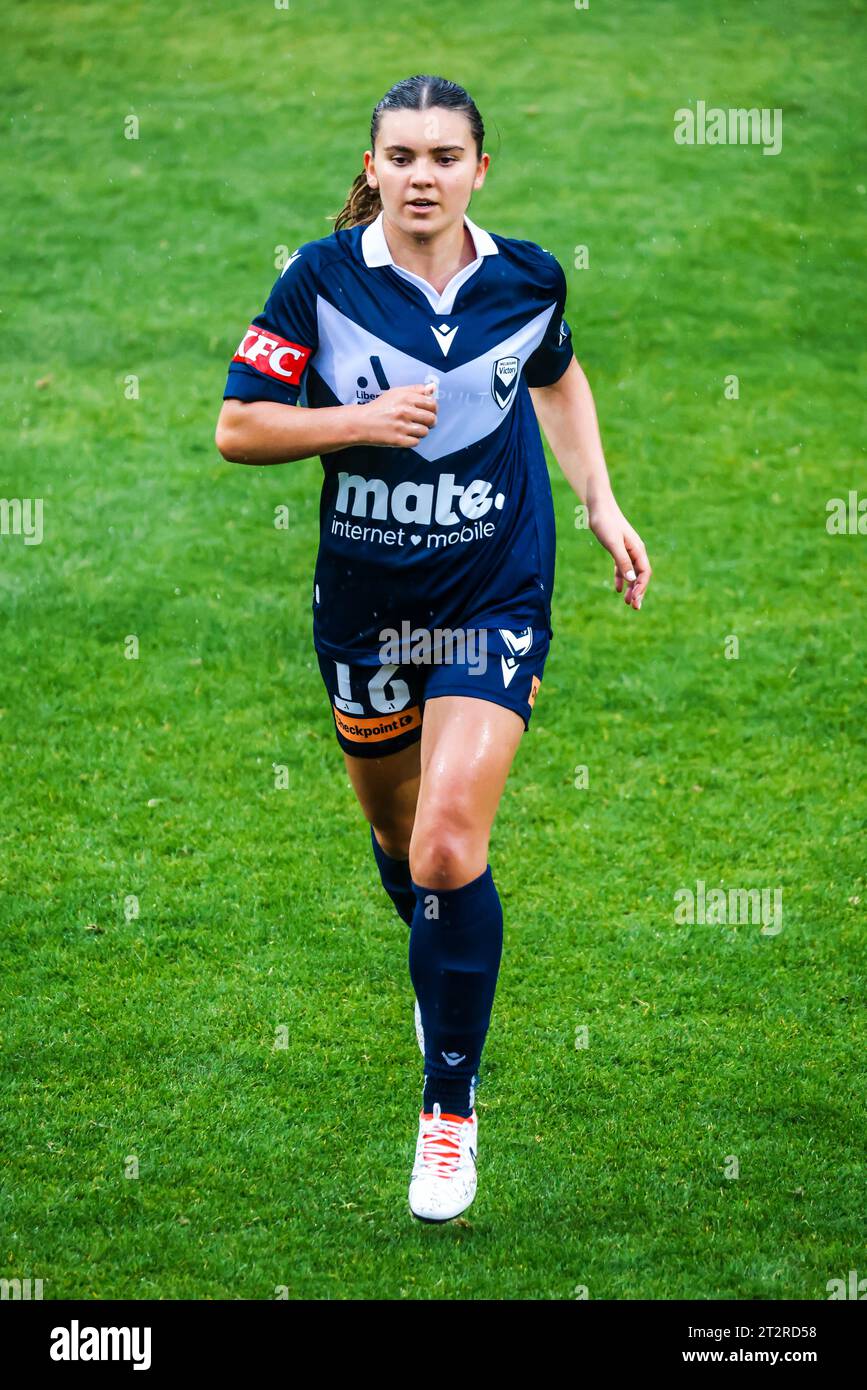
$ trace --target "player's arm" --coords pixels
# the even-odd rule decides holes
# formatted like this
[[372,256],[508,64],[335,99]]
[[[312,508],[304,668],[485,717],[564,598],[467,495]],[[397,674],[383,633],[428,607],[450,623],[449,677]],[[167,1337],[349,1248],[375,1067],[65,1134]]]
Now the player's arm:
[[317,410],[265,400],[250,401],[228,398],[223,401],[216,427],[215,440],[218,451],[228,461],[250,464],[265,464],[296,461],[322,453],[334,452],[360,443],[358,413],[355,406],[325,407]]
[[625,602],[638,609],[652,573],[642,539],[623,515],[614,497],[604,458],[594,401],[585,375],[574,356],[571,331],[564,317],[568,286],[563,268],[551,253],[545,252],[538,274],[551,277],[548,283],[555,303],[541,341],[524,365],[524,376],[537,417],[562,471],[588,512],[589,527],[615,560],[615,588],[619,594],[627,583]]
[[625,602],[639,609],[652,572],[643,541],[624,516],[615,499],[607,470],[593,397],[586,376],[574,355],[559,379],[548,385],[529,387],[535,412],[557,462],[568,482],[587,509],[590,529],[615,560],[615,588],[619,594],[627,583]]
[[372,402],[342,406],[312,408],[266,400],[225,399],[218,418],[215,441],[220,454],[229,461],[248,464],[269,464],[294,461],[355,446],[414,447],[435,424],[437,408],[433,384],[394,388],[384,392]]
[[423,385],[395,388],[382,393],[375,401],[358,404],[314,407],[298,404],[309,368],[319,346],[318,303],[320,276],[315,245],[306,244],[293,254],[276,282],[262,312],[253,319],[231,361],[215,435],[217,449],[227,461],[249,464],[267,464],[289,462],[361,445],[410,448],[417,445],[436,421],[436,401]]
[[574,355],[564,373],[551,385],[530,387],[530,394],[537,417],[559,466],[578,497],[589,508],[596,503],[614,500],[603,452],[594,400],[585,374]]

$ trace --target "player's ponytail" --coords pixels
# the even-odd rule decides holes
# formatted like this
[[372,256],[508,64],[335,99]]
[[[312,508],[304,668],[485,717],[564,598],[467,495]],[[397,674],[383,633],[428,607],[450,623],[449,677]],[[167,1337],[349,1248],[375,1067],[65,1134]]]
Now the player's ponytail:
[[[376,141],[381,117],[384,112],[401,109],[426,110],[432,107],[441,107],[464,112],[467,116],[479,159],[482,155],[485,131],[481,116],[474,102],[464,88],[441,77],[429,75],[417,75],[398,82],[387,92],[374,109],[371,122],[371,149],[375,155]],[[344,205],[334,219],[334,231],[374,221],[382,209],[379,189],[369,187],[366,171],[362,171],[354,180]]]
[[382,208],[379,190],[368,185],[366,172],[362,171],[354,180],[343,209],[335,218],[334,229],[338,230],[342,228],[372,222],[378,215]]

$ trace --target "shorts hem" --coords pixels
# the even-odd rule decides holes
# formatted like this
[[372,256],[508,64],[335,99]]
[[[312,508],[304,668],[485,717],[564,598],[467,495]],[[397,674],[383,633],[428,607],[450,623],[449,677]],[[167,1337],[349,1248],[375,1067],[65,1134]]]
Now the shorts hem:
[[[416,729],[395,737],[393,741],[385,741],[381,743],[371,743],[362,741],[349,747],[338,734],[335,726],[335,731],[339,748],[350,756],[362,758],[381,758],[398,754],[413,746],[420,741],[422,733],[421,725]],[[392,742],[398,746],[385,746]]]
[[513,702],[498,698],[494,692],[472,691],[463,688],[438,688],[425,698],[424,704],[431,700],[444,696],[455,696],[483,700],[515,712],[524,721],[525,731],[528,728],[532,710],[528,713],[517,707]]

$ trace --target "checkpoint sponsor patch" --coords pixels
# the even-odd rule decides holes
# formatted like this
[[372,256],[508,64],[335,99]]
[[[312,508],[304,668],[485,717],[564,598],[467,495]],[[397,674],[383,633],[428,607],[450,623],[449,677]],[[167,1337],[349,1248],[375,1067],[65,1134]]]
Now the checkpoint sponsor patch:
[[417,705],[405,709],[396,714],[370,717],[348,716],[332,705],[337,729],[342,736],[350,741],[360,743],[372,743],[384,741],[421,726],[421,708]]
[[248,364],[263,374],[288,385],[300,386],[302,375],[312,350],[302,345],[294,343],[271,332],[250,325],[231,361]]

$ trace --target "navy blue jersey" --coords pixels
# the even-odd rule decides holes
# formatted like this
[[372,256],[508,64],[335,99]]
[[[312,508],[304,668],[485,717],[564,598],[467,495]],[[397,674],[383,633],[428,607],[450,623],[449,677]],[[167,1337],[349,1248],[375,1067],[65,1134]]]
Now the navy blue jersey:
[[320,456],[324,474],[320,503],[320,537],[312,602],[314,647],[327,656],[374,663],[386,628],[414,627],[519,628],[550,629],[555,544],[552,494],[539,428],[527,387],[555,383],[572,360],[571,332],[564,319],[567,281],[556,257],[533,242],[491,235],[465,217],[478,257],[454,276],[441,295],[421,277],[395,265],[385,241],[382,212],[376,220],[304,244],[292,255],[230,364],[224,397],[323,407],[366,403],[391,387],[436,382],[437,424],[413,448],[349,447]]

